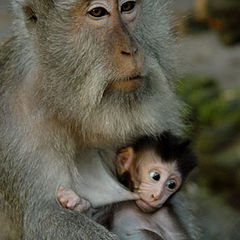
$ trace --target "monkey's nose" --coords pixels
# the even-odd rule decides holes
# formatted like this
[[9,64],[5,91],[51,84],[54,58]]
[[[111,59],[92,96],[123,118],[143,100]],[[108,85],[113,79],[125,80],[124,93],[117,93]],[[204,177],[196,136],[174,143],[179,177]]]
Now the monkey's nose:
[[151,198],[155,201],[159,199],[160,195],[159,193],[153,193],[151,196]]
[[132,55],[130,51],[125,50],[124,52],[124,50],[120,52],[122,53],[120,54],[127,56],[131,56]]
[[136,55],[138,51],[138,49],[139,48],[135,47],[131,49],[129,48],[125,48],[122,50],[121,51],[121,55],[129,56],[132,57]]

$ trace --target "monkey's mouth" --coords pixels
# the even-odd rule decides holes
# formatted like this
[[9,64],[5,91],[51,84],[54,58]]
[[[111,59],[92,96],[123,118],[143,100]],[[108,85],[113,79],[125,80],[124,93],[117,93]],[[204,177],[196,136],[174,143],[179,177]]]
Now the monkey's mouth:
[[154,212],[158,209],[157,208],[152,206],[147,202],[141,199],[139,200],[137,200],[136,203],[137,205],[142,211],[147,212]]
[[112,82],[109,87],[110,89],[114,89],[125,92],[129,92],[133,91],[139,87],[142,83],[143,81],[143,77],[139,75],[135,75],[135,76],[128,77],[119,79],[119,80]]
[[135,75],[128,77],[122,78],[118,80],[119,82],[126,81],[132,81],[141,80],[142,78],[142,76],[138,74],[136,75]]

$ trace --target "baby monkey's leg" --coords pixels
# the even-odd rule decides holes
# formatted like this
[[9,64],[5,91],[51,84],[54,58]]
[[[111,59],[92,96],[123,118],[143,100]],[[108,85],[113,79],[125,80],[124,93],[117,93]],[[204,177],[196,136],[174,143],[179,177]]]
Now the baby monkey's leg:
[[57,199],[63,207],[69,209],[77,211],[80,213],[81,213],[88,210],[91,206],[90,202],[84,199],[79,197],[73,190],[60,186],[57,191],[56,195]]

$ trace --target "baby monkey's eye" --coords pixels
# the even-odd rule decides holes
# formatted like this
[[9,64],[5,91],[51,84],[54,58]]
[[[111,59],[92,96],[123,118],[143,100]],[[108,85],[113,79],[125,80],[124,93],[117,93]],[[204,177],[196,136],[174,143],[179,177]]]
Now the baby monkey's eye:
[[156,181],[159,181],[160,179],[160,174],[156,171],[151,171],[149,174],[152,179]]
[[168,180],[166,184],[167,188],[171,190],[174,190],[177,186],[177,185],[175,180]]

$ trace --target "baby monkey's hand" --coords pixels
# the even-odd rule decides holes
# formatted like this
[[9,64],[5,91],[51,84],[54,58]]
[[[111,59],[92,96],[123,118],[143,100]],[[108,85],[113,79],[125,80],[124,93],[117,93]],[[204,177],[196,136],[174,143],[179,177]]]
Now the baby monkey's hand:
[[60,186],[57,191],[56,195],[57,199],[61,205],[65,208],[69,209],[82,213],[88,210],[91,206],[90,202],[84,199],[79,197],[73,190]]

